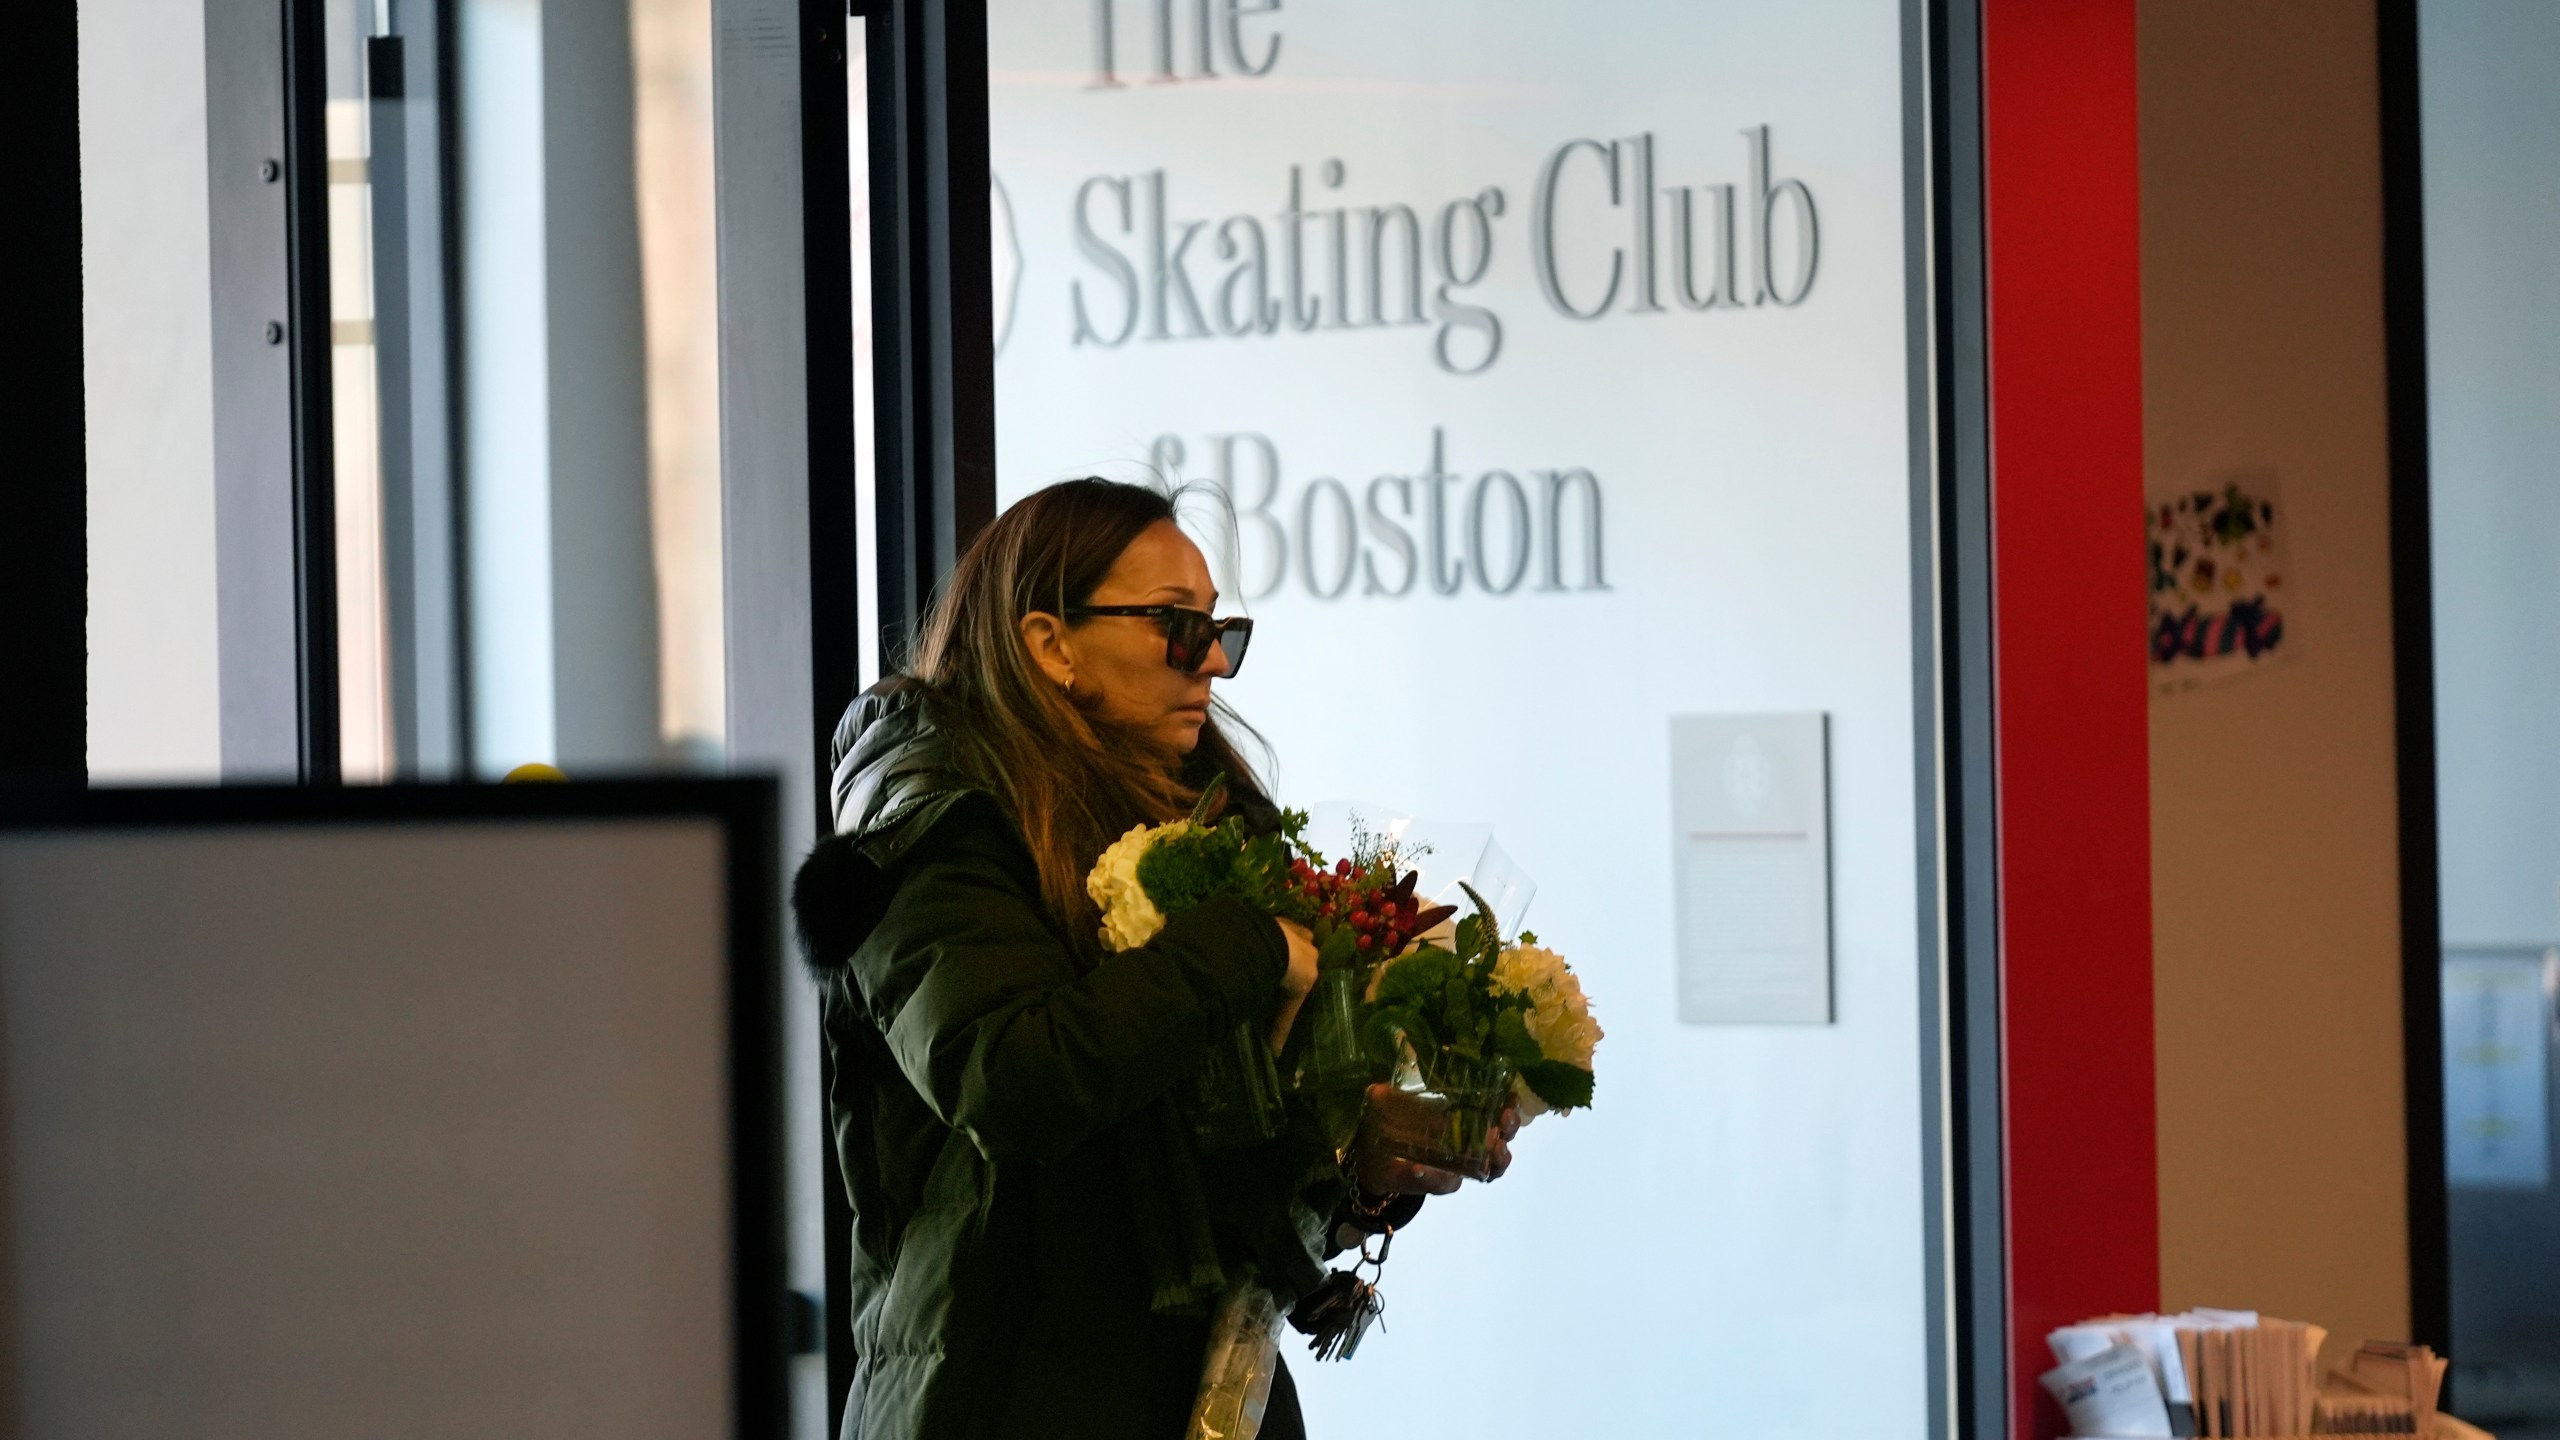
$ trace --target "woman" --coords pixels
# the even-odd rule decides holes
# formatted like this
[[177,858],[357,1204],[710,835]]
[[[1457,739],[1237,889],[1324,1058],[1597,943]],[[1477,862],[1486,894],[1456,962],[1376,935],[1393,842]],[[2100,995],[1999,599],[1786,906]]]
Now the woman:
[[[1166,497],[1145,488],[1087,478],[1044,489],[1005,512],[962,556],[902,675],[858,699],[835,735],[835,836],[811,857],[794,889],[804,940],[821,986],[837,1154],[854,1215],[852,1340],[859,1354],[843,1434],[873,1440],[1038,1436],[1046,1440],[1179,1440],[1201,1376],[1211,1306],[1230,1280],[1250,1273],[1289,1306],[1322,1279],[1321,1257],[1347,1238],[1409,1219],[1422,1194],[1454,1190],[1457,1179],[1357,1146],[1346,1165],[1304,1126],[1261,1145],[1203,1156],[1176,1104],[1212,1049],[1249,1022],[1277,1048],[1316,977],[1306,930],[1225,900],[1179,914],[1150,945],[1104,958],[1083,878],[1103,847],[1132,826],[1185,815],[1215,776],[1250,822],[1271,809],[1219,722],[1210,689],[1240,661],[1250,622],[1211,622],[1215,587]],[[1304,1433],[1286,1373],[1276,1383],[1263,1434],[1281,1440]]]

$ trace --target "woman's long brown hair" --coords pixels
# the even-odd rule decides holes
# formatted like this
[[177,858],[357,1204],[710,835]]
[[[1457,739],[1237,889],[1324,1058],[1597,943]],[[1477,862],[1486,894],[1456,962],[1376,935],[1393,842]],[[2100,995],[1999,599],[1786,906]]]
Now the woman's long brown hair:
[[1091,700],[1068,694],[1035,665],[1020,631],[1021,619],[1032,612],[1054,614],[1089,600],[1126,547],[1152,524],[1177,518],[1173,499],[1147,487],[1088,477],[1054,484],[1015,503],[969,545],[925,619],[905,668],[927,687],[934,724],[947,736],[960,777],[989,791],[1016,822],[1035,860],[1045,900],[1078,938],[1090,938],[1099,919],[1083,881],[1102,849],[1134,825],[1165,822],[1188,813],[1207,781],[1223,772],[1232,791],[1259,796],[1260,784],[1220,723],[1252,733],[1218,700],[1189,760],[1166,755],[1142,737],[1105,719]]

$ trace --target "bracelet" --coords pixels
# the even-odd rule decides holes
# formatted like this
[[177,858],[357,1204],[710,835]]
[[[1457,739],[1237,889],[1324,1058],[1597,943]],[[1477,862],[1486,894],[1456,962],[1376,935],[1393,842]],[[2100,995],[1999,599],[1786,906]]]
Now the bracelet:
[[1356,1175],[1346,1168],[1344,1174],[1347,1192],[1345,1203],[1362,1218],[1374,1221],[1382,1219],[1385,1214],[1400,1198],[1392,1193],[1372,1199]]

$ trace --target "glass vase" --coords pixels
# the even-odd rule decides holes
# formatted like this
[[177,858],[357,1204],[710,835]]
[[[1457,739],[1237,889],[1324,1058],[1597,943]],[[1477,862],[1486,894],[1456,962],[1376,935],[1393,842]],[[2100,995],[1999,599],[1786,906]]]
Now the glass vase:
[[1361,1088],[1382,1075],[1364,1047],[1360,1031],[1364,977],[1359,967],[1346,965],[1323,969],[1301,1010],[1297,1022],[1306,1037],[1290,1077],[1291,1092],[1304,1094]]
[[1360,1030],[1366,977],[1357,966],[1340,966],[1322,970],[1296,1021],[1300,1038],[1287,1079],[1289,1091],[1309,1103],[1328,1145],[1339,1161],[1354,1138],[1366,1106],[1366,1087],[1385,1073],[1364,1047]]
[[1492,1133],[1513,1094],[1514,1071],[1510,1064],[1445,1048],[1417,1054],[1415,1070],[1408,1076],[1399,1102],[1379,1112],[1378,1139],[1389,1150],[1402,1158],[1478,1180],[1490,1180],[1493,1166]]
[[1203,1153],[1234,1149],[1268,1140],[1278,1133],[1283,1120],[1283,1096],[1280,1078],[1261,1023],[1249,1022],[1238,1025],[1225,1040],[1213,1042],[1185,1107],[1196,1143]]

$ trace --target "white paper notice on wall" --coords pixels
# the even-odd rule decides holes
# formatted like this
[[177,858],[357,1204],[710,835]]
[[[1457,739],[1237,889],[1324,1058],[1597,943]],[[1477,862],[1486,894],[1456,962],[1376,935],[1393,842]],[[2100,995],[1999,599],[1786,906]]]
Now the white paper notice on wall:
[[1833,1019],[1826,715],[1818,712],[1676,716],[1670,721],[1678,1018],[1693,1024],[1828,1023]]

